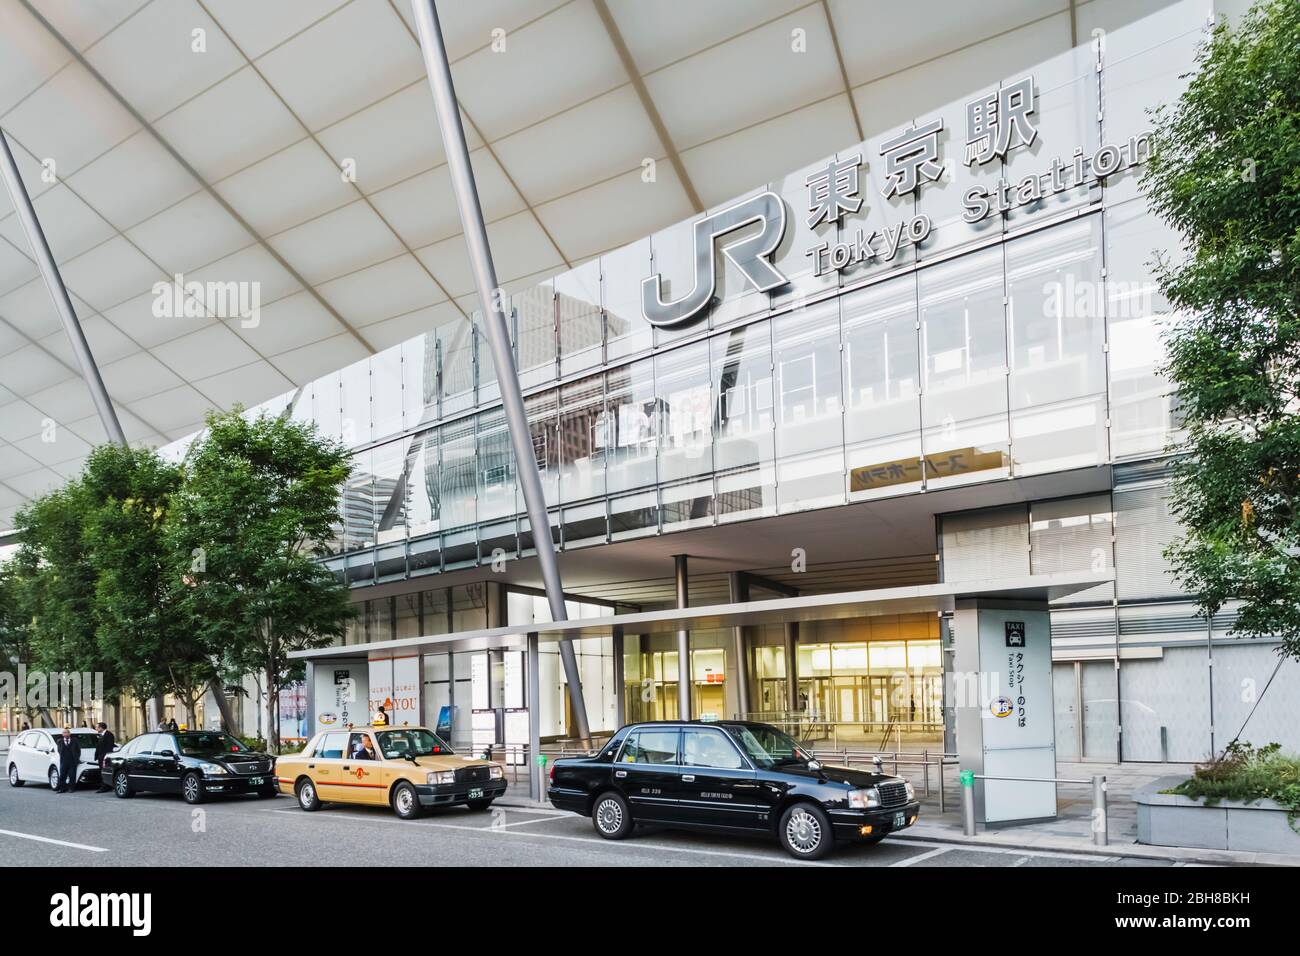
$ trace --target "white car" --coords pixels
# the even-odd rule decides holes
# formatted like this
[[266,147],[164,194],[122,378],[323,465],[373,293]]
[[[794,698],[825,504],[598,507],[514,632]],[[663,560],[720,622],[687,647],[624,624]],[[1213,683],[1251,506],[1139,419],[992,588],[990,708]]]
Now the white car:
[[[51,789],[57,789],[59,780],[58,752],[55,744],[56,736],[61,736],[61,730],[33,729],[21,733],[13,742],[4,758],[9,784],[16,787],[30,781],[46,782]],[[77,782],[98,782],[99,769],[94,758],[97,736],[93,731],[73,730],[72,735],[81,747],[81,758],[77,773]]]

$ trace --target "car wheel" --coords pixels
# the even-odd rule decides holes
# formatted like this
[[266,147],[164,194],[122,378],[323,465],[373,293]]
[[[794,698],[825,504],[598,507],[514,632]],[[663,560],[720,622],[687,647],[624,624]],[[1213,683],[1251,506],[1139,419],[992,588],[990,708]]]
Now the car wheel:
[[313,782],[305,778],[299,781],[295,789],[295,794],[301,809],[308,812],[316,811],[322,806]]
[[618,840],[627,837],[632,830],[634,825],[627,803],[621,795],[615,792],[607,792],[598,797],[592,808],[592,821],[596,832],[605,839]]
[[48,772],[48,782],[50,790],[58,790],[60,782],[60,774],[58,769],[54,767],[51,767]]
[[408,782],[402,781],[395,788],[392,797],[392,805],[395,812],[401,819],[413,819],[421,815],[421,809],[415,788]]
[[20,777],[16,764],[11,764],[8,769],[8,780],[11,787],[21,787],[25,782]]
[[781,816],[778,832],[781,844],[794,857],[806,860],[820,859],[829,853],[833,844],[833,835],[829,819],[822,809],[810,803],[802,802],[791,806]]
[[189,772],[183,778],[181,784],[181,792],[185,801],[190,804],[198,804],[203,802],[205,796],[201,779],[197,773]]
[[127,798],[133,795],[133,791],[126,772],[120,769],[114,776],[114,792],[117,797],[122,798]]
[[491,805],[494,798],[487,798],[483,799],[469,800],[466,805],[471,811],[481,812],[487,810]]

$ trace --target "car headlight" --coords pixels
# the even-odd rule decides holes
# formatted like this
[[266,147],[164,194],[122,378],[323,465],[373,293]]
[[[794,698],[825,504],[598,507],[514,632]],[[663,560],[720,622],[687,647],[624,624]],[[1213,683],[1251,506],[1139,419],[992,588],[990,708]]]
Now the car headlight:
[[427,782],[431,785],[449,784],[454,782],[454,771],[442,771],[440,772],[430,772],[427,776]]
[[503,767],[494,764],[490,769],[490,777],[494,779],[503,779],[505,775]]
[[904,781],[908,800],[911,800],[915,798],[915,790],[913,784],[909,781]]
[[205,774],[216,775],[226,775],[228,772],[226,768],[216,763],[205,762],[201,762],[199,766]]
[[880,806],[880,796],[877,788],[872,787],[863,789],[856,789],[848,792],[848,804],[850,808],[859,809],[875,808]]

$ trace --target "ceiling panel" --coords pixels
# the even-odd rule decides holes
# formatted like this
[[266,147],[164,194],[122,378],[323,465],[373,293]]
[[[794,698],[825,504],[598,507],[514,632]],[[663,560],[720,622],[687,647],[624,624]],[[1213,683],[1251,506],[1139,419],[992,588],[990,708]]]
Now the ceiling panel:
[[367,350],[350,335],[345,333],[285,353],[276,357],[276,363],[293,381],[297,386],[367,357]]
[[219,183],[215,189],[261,235],[275,234],[355,200],[357,196],[356,190],[344,180],[340,170],[313,140],[305,139],[275,154]]
[[314,131],[323,128],[424,76],[420,53],[402,21],[384,0],[354,0],[259,59],[258,66],[298,116]]
[[190,385],[181,385],[148,397],[136,400],[130,404],[131,410],[150,424],[165,431],[187,425],[202,418],[211,407],[211,402]]
[[127,240],[119,235],[60,267],[67,287],[96,309],[101,311],[125,301],[163,278],[161,270]]
[[[414,249],[461,233],[461,222],[451,185],[449,167],[443,165],[379,192],[373,198],[374,206],[404,241]],[[513,214],[525,208],[525,203],[507,177],[501,166],[485,148],[471,154],[483,214],[486,221],[491,222]]]
[[45,31],[35,27],[35,20],[17,3],[0,4],[0,116],[7,112],[24,97],[31,93],[52,76],[70,60],[70,56],[58,41]]
[[91,449],[90,445],[70,431],[57,428],[17,441],[14,446],[44,466],[50,466],[73,459],[84,458]]
[[[70,377],[73,373],[37,344],[29,344],[0,357],[0,383],[18,395],[30,395]],[[0,437],[7,437],[1,431]]]
[[207,191],[197,193],[140,224],[126,234],[139,248],[170,275],[180,274],[221,259],[254,241],[246,231]]
[[[491,141],[625,83],[629,79],[590,0],[577,0],[509,35],[504,52],[484,48],[453,65],[453,76],[462,107],[473,119],[484,137]],[[503,88],[511,91],[510,95],[499,95]]]
[[639,69],[644,74],[722,42],[768,20],[779,17],[801,7],[817,7],[806,0],[711,0],[707,4],[694,0],[655,0],[654,4],[639,0],[608,0],[608,6]]
[[83,378],[78,375],[34,394],[31,398],[32,405],[59,423],[69,423],[97,413],[89,391]]
[[184,337],[167,342],[152,349],[152,353],[185,381],[193,381],[255,361],[259,357],[242,339],[222,323],[215,324]]
[[755,187],[771,181],[853,144],[858,139],[848,95],[839,95],[684,152],[681,159],[704,204],[713,205],[733,198],[737,181],[749,182]]
[[[188,316],[176,313],[172,304],[175,297],[165,296],[161,301],[150,290],[106,310],[103,314],[114,326],[143,348],[149,348],[212,325],[215,319],[207,315]],[[186,281],[198,281],[196,274],[186,277]],[[167,281],[159,276],[157,281]]]
[[[33,200],[33,206],[40,221],[58,223],[60,227],[47,233],[46,238],[57,262],[63,263],[114,236],[114,228],[84,202],[67,186],[60,183]],[[21,223],[16,215],[10,214],[0,225],[0,233],[17,249],[29,251],[31,247]]]
[[43,280],[36,278],[0,298],[0,316],[11,326],[29,339],[39,339],[61,328],[60,319]]
[[169,114],[155,124],[160,134],[209,182],[220,180],[303,138],[306,132],[253,68],[245,67]]
[[319,291],[342,316],[355,326],[367,325],[445,300],[446,296],[415,257],[408,253],[321,285]]
[[645,158],[660,159],[664,154],[664,149],[634,89],[629,83],[549,119],[502,139],[494,144],[495,153],[526,198],[534,205],[639,167]]
[[[0,406],[0,440],[11,442],[39,433],[47,414],[26,400],[19,399]],[[0,357],[0,371],[4,368],[6,357]],[[41,390],[36,388],[33,392]]]
[[[97,315],[91,315],[80,319],[81,327],[96,362],[103,363],[115,361],[138,350],[137,345],[106,319]],[[66,333],[61,326],[56,331],[40,339],[39,344],[70,368],[79,369],[78,361]]]
[[692,214],[692,206],[669,163],[658,163],[654,183],[643,182],[640,169],[537,207],[537,214],[570,260],[574,261],[630,242],[664,225],[685,219]]
[[19,475],[6,476],[4,480],[9,487],[30,498],[39,496],[53,490],[63,483],[62,476],[47,467]]
[[85,51],[85,59],[148,121],[153,121],[228,76],[243,65],[243,58],[195,0],[167,0],[151,3]]
[[363,199],[273,237],[272,244],[308,282],[319,283],[392,257],[403,251],[400,241]]
[[140,127],[127,111],[100,86],[85,68],[75,63],[67,66],[3,117],[5,130],[35,156],[54,161],[56,174],[62,178],[70,177],[75,171],[138,131]]
[[39,274],[34,263],[25,252],[27,247],[25,240],[22,246],[17,246],[6,240],[0,239],[0,296],[11,291]]
[[268,3],[263,0],[205,0],[205,7],[248,58],[255,59],[308,27],[344,4],[348,0],[293,0],[289,2]]
[[205,282],[241,282],[249,284],[249,294],[253,299],[253,305],[265,306],[281,298],[299,291],[302,287],[284,267],[274,258],[269,250],[259,243],[247,246],[233,254],[193,271],[186,276],[187,281]]
[[[439,3],[438,14],[449,58],[453,62],[464,57],[493,42],[493,31],[499,29],[504,31],[508,51],[510,36],[516,29],[573,0],[474,0],[473,3]],[[413,33],[415,28],[409,3],[404,0],[395,0],[396,7]]]
[[360,332],[377,352],[430,331],[439,326],[462,316],[461,312],[453,302],[448,301],[420,309],[366,326]]
[[92,3],[71,4],[64,0],[31,0],[32,6],[62,34],[77,50],[81,51],[103,37],[129,17],[153,0],[96,0]]
[[197,381],[196,387],[220,406],[227,409],[237,404],[249,407],[262,401],[265,396],[280,394],[292,388],[292,382],[265,361],[258,361]]
[[226,323],[230,329],[263,356],[274,356],[304,344],[332,337],[346,330],[311,294],[303,291],[263,306],[256,324],[251,326],[241,322]]
[[[677,147],[685,149],[843,91],[843,84],[834,55],[828,25],[819,5],[814,5],[649,75],[645,82]],[[792,50],[792,30],[806,30],[807,53]]]
[[138,352],[117,362],[101,365],[101,373],[108,391],[119,401],[129,403],[139,399],[182,384],[177,375],[169,370],[156,358],[148,352]]
[[981,5],[976,15],[966,0],[940,0],[927,4],[925,16],[918,16],[916,9],[900,4],[864,4],[856,0],[828,0],[850,83],[858,85],[969,46],[994,35],[1018,28],[1042,17],[1068,9],[1069,0],[1007,0]]
[[198,183],[157,141],[149,132],[141,130],[67,179],[68,185],[97,213],[118,229],[127,229],[200,189]]

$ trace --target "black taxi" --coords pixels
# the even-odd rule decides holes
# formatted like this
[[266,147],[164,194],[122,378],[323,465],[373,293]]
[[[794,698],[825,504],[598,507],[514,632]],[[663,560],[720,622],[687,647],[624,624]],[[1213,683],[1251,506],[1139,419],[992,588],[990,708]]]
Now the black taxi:
[[608,839],[623,839],[637,823],[723,832],[773,833],[788,852],[799,859],[817,859],[829,853],[836,839],[874,843],[915,823],[920,809],[911,783],[880,771],[823,764],[782,731],[768,724],[741,721],[677,722],[636,723],[621,728],[595,756],[559,759],[551,766],[548,796],[554,807],[591,817],[597,833]]

